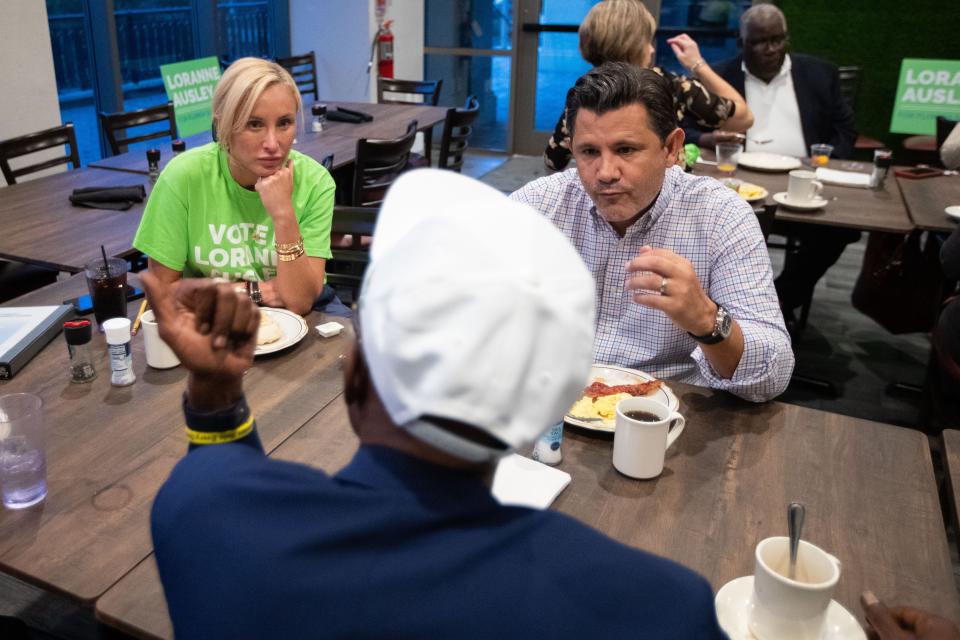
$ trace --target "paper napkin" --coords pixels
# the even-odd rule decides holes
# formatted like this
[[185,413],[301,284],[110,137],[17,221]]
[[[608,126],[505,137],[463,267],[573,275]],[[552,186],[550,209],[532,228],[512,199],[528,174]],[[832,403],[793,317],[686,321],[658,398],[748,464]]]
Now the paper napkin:
[[571,476],[567,473],[514,453],[501,459],[495,473],[492,492],[495,498],[502,504],[512,506],[522,506],[546,510],[571,480]]
[[870,188],[870,174],[857,172],[845,171],[821,167],[816,169],[816,178],[822,182],[835,185],[865,188]]

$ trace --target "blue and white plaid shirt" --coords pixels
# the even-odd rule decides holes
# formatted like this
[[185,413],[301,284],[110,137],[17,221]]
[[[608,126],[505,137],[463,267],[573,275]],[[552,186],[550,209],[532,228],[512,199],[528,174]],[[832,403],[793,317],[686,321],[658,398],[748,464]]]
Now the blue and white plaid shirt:
[[[752,401],[766,401],[785,391],[794,368],[794,355],[778,304],[769,256],[755,214],[744,200],[712,178],[690,176],[675,166],[667,171],[655,205],[629,228],[622,239],[599,214],[581,182],[575,168],[533,181],[512,194],[510,198],[525,203],[543,213],[568,237],[595,278],[597,299],[597,322],[594,352],[596,362],[640,369],[654,376],[725,390]],[[704,290],[738,322],[745,339],[744,352],[732,379],[719,378],[697,343],[662,312],[635,303],[626,287],[626,263],[638,255],[642,245],[671,250],[691,262]]]

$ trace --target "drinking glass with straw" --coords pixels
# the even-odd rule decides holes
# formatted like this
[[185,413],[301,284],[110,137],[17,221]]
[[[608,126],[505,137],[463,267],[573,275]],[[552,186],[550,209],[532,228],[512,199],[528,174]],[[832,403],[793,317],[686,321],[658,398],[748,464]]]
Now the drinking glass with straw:
[[102,323],[109,318],[118,317],[126,317],[126,292],[127,264],[125,260],[118,258],[108,258],[104,248],[101,244],[102,263],[100,259],[85,266],[85,272],[88,285],[98,326],[102,332]]

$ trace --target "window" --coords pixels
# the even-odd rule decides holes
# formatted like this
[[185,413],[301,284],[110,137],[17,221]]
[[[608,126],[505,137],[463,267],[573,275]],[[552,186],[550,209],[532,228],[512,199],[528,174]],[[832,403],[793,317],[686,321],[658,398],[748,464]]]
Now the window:
[[[105,0],[46,0],[49,27],[60,102],[62,122],[74,122],[82,163],[88,163],[103,156],[97,111],[106,110],[97,100],[98,78],[112,76],[112,64],[118,64],[121,81],[121,96],[108,96],[111,104],[123,105],[119,108],[127,111],[167,102],[159,70],[159,65],[216,54],[227,61],[246,56],[272,57],[279,39],[276,33],[288,33],[288,26],[276,24],[277,16],[286,14],[272,6],[283,0],[251,0],[230,2],[217,0],[114,0],[114,24],[119,59],[104,61],[98,66],[93,64],[91,38],[108,41],[107,20],[91,19],[104,14]],[[204,3],[207,7],[215,24],[207,25],[204,21]]]

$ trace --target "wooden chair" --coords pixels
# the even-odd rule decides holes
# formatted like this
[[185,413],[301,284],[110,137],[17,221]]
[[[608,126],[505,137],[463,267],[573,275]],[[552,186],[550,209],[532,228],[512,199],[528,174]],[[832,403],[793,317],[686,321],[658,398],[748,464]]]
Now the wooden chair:
[[[127,151],[127,145],[146,140],[170,136],[171,141],[178,138],[174,108],[172,101],[165,104],[127,112],[120,112],[109,114],[100,112],[99,117],[111,148],[112,156]],[[138,136],[119,137],[126,134],[128,129],[167,120],[169,127],[164,130],[154,131]]]
[[[401,80],[389,78],[378,78],[377,95],[377,102],[383,104],[422,104],[434,106],[438,104],[439,96],[442,86],[442,80],[430,81],[421,81]],[[432,128],[423,131],[424,152],[425,166],[430,166],[432,162]],[[405,98],[385,96],[385,94],[408,94],[420,96],[419,100]]]
[[312,93],[315,101],[319,99],[317,80],[316,61],[315,51],[311,51],[305,54],[282,58],[278,58],[276,62],[287,70],[293,78],[302,95]]
[[327,282],[336,290],[338,295],[346,305],[357,299],[365,270],[369,262],[369,239],[373,234],[379,208],[371,207],[359,207],[335,206],[334,210],[330,235],[342,238],[350,238],[352,242],[349,246],[332,246],[332,258],[326,262]]
[[[11,185],[16,184],[18,177],[33,173],[62,164],[69,164],[73,170],[81,167],[74,126],[69,122],[64,125],[28,134],[0,142],[0,168],[7,183]],[[0,302],[6,301],[56,281],[57,271],[33,265],[10,261],[0,260]],[[10,160],[47,149],[59,147],[66,145],[70,148],[67,154],[16,169],[11,169]]]
[[448,110],[445,118],[438,162],[438,168],[461,172],[464,153],[468,146],[469,138],[472,133],[472,123],[479,114],[479,102],[475,95],[467,98],[464,108],[452,108]]
[[[7,183],[11,185],[16,183],[17,177],[33,173],[62,164],[71,164],[73,169],[79,168],[80,162],[75,131],[73,124],[69,122],[63,125],[28,134],[0,142],[0,169]],[[13,158],[24,156],[50,148],[59,147],[64,145],[69,147],[67,154],[16,169],[12,169],[9,161]]]
[[[859,88],[862,76],[862,69],[858,66],[849,65],[847,66],[839,66],[838,71],[841,97],[845,100],[852,111],[856,113],[856,105]],[[868,136],[858,135],[855,144],[855,149],[859,151],[879,149],[885,147],[884,143]]]
[[387,189],[401,172],[406,168],[411,149],[417,133],[417,121],[411,121],[404,135],[394,140],[374,140],[358,139],[350,204],[355,207],[366,207],[379,205],[383,200]]
[[767,241],[772,229],[778,205],[776,203],[772,204],[763,204],[762,208],[756,209],[754,211],[756,215],[765,241]]
[[953,119],[942,116],[936,116],[936,150],[939,152],[944,143],[957,124],[960,123],[960,120]]

